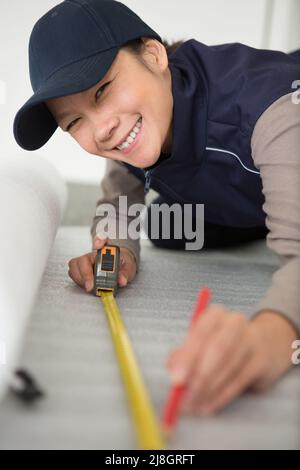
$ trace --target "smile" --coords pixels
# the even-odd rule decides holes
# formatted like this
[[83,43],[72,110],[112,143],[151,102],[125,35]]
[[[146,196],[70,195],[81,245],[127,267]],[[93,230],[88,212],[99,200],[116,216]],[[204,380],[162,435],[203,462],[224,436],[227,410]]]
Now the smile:
[[137,144],[140,139],[140,136],[142,128],[142,118],[140,117],[128,135],[124,142],[115,148],[116,149],[120,150],[122,153],[126,154],[130,153]]

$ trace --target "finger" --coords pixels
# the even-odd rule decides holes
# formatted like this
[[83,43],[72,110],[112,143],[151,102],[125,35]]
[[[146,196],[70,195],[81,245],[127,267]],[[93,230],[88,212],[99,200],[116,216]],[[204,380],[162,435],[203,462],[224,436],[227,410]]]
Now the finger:
[[123,266],[120,268],[118,276],[118,282],[119,282],[121,286],[125,286],[132,280],[133,276],[131,270],[132,272],[132,268],[129,268],[126,264],[126,262],[124,262]]
[[239,395],[246,391],[255,380],[258,374],[257,366],[257,362],[255,354],[252,354],[250,359],[247,363],[243,363],[238,372],[234,371],[232,376],[228,380],[226,386],[224,386],[222,390],[212,397],[208,403],[201,405],[198,411],[199,412],[206,415],[208,414],[215,413],[227,405],[235,398]]
[[187,339],[192,341],[199,342],[199,338],[204,339],[210,336],[215,330],[216,326],[221,326],[225,317],[224,315],[229,312],[228,311],[223,304],[211,304],[199,317],[193,327],[188,330]]
[[176,361],[174,359],[171,365],[171,377],[175,383],[184,383],[188,382],[193,374],[193,371],[196,364],[196,358],[198,354],[201,354],[202,349],[205,348],[206,343],[212,333],[217,331],[221,327],[224,310],[223,306],[215,304],[212,304],[200,317],[192,330],[188,334],[186,340],[176,356]]
[[120,263],[119,272],[119,278],[121,285],[125,285],[133,280],[135,276],[136,272],[136,265],[135,258],[129,253],[127,249],[121,249]]
[[212,382],[205,388],[205,392],[201,392],[194,401],[189,400],[187,394],[184,398],[183,403],[183,411],[188,413],[193,412],[201,414],[202,409],[209,405],[209,403],[214,401],[217,397],[221,395],[223,391],[227,386],[239,373],[241,368],[250,360],[252,353],[251,348],[243,345],[234,354],[229,362],[220,370],[218,372],[214,381]]
[[118,277],[118,284],[122,287],[126,286],[128,282],[128,280],[126,276],[121,272],[119,272]]
[[78,269],[80,273],[82,281],[82,285],[84,285],[87,292],[89,292],[93,289],[94,283],[94,277],[93,266],[92,266],[90,257],[85,255],[80,258],[80,262],[78,262]]
[[225,314],[226,316],[221,328],[215,334],[210,336],[210,340],[206,344],[205,349],[198,358],[193,377],[191,379],[186,395],[186,402],[192,405],[204,398],[214,382],[218,380],[219,375],[225,371],[230,365],[233,358],[245,339],[245,333],[248,323],[246,317],[239,313],[230,312]]
[[205,396],[200,397],[199,401],[196,401],[194,405],[197,410],[201,410],[201,408],[208,406],[210,402],[213,403],[217,397],[221,395],[223,390],[225,390],[230,382],[238,375],[240,371],[250,359],[253,353],[250,348],[243,347],[235,354],[230,363],[219,375],[216,381],[212,384],[211,388],[207,389]]
[[98,235],[94,238],[93,243],[93,249],[101,249],[104,245],[108,243],[108,237],[101,237]]
[[[169,353],[169,355],[166,360],[166,364],[165,362],[167,368],[171,369],[176,366],[176,364],[179,360],[183,352],[181,346],[180,348],[178,347]],[[203,331],[203,335],[205,335],[205,334],[204,330],[208,327],[210,322],[208,321],[206,326],[202,327]],[[212,317],[210,317],[209,320],[212,320]],[[205,315],[207,312],[206,310]],[[215,304],[214,304],[212,305],[217,305]]]
[[169,353],[169,355],[166,360],[166,367],[172,369],[178,360],[178,359],[182,353],[180,349],[181,348],[177,348]]
[[78,285],[81,287],[84,285],[83,282],[78,266],[78,259],[73,259],[69,261],[69,269],[68,274],[73,281]]
[[131,260],[125,257],[124,262],[120,269],[121,273],[127,278],[128,282],[131,282],[133,279],[135,275],[136,270],[135,265]]
[[120,286],[124,286],[127,285],[128,279],[128,275],[125,269],[124,270],[126,261],[125,258],[124,253],[121,248],[120,253],[119,267],[118,278],[118,283]]
[[224,317],[225,310],[223,306],[215,304],[212,304],[200,317],[193,329],[188,335],[183,345],[180,349],[180,353],[172,363],[170,372],[173,382],[180,384],[188,382],[193,373],[196,364],[196,360],[205,348],[207,342],[212,334],[214,335],[222,325]]

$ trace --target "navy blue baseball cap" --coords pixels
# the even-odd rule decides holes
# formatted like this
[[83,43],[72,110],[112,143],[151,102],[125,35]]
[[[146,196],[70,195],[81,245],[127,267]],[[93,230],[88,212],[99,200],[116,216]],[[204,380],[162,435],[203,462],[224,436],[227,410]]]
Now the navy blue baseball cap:
[[57,123],[45,104],[46,100],[84,91],[93,86],[103,78],[114,60],[120,48],[130,41],[143,37],[150,37],[162,41],[161,37],[154,31],[136,14],[125,5],[115,0],[65,0],[57,5],[40,18],[34,26],[29,41],[29,64],[31,85],[34,93],[28,101],[20,108],[15,117],[13,127],[14,136],[18,144],[25,150],[36,150],[43,146],[50,138],[58,127]]

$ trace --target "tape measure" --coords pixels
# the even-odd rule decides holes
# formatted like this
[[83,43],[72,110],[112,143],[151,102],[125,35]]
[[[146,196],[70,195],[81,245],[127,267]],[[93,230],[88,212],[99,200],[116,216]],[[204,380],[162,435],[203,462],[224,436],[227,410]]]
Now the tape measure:
[[101,297],[101,293],[104,291],[108,291],[112,292],[114,296],[116,296],[118,287],[118,276],[120,256],[120,247],[113,245],[106,245],[101,249],[97,250],[97,253],[94,270],[94,295]]
[[97,254],[94,269],[94,294],[101,299],[107,318],[110,328],[112,337],[128,399],[129,404],[135,427],[136,435],[139,448],[144,449],[165,449],[165,445],[161,433],[150,398],[140,372],[138,364],[117,304],[115,298],[118,286],[118,278],[120,255],[120,247],[113,245],[106,245],[101,249],[97,250]]

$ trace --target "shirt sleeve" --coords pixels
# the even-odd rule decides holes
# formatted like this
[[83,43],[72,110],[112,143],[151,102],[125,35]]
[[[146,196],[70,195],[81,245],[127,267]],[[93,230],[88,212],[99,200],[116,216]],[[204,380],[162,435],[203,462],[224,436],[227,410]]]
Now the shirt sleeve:
[[255,314],[265,310],[273,310],[287,317],[300,333],[300,105],[293,100],[293,92],[277,100],[261,115],[256,124],[251,139],[252,156],[256,166],[260,171],[265,199],[263,209],[266,214],[266,225],[269,230],[266,240],[268,247],[279,256],[279,268],[272,276],[272,282],[265,295],[255,307]]
[[[106,164],[105,175],[100,184],[101,194],[100,198],[96,201],[96,209],[90,229],[92,241],[97,234],[101,235],[103,232],[101,229],[99,222],[105,218],[108,223],[116,224],[116,237],[109,236],[112,243],[118,246],[128,248],[133,254],[135,258],[138,271],[140,259],[140,238],[134,239],[130,237],[130,233],[128,234],[128,226],[132,220],[139,216],[128,216],[128,208],[133,204],[145,204],[144,184],[122,163],[112,159],[106,159]],[[115,214],[113,217],[109,212],[105,212],[105,208],[102,204],[111,204],[115,209]],[[127,196],[127,211],[124,206],[119,206],[119,196]],[[126,238],[118,238],[119,230],[128,235]]]

